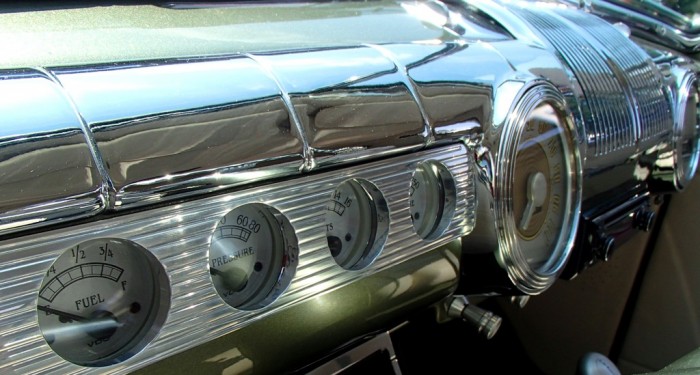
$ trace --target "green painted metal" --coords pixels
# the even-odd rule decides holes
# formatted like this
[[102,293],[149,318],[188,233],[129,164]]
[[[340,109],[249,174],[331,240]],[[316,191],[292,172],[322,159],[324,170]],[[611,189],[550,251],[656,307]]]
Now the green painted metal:
[[367,2],[297,3],[252,5],[248,3],[204,9],[174,9],[150,5],[118,6],[102,6],[36,11],[0,13],[0,68],[47,67],[171,58],[181,58],[314,47],[318,48],[376,43],[425,41],[434,40],[453,40],[455,36],[436,26],[411,15],[399,3],[384,0]]
[[300,368],[354,339],[375,331],[387,329],[403,320],[408,313],[424,308],[445,298],[455,289],[458,279],[461,241],[457,240],[443,247],[406,261],[376,274],[329,293],[317,296],[253,323],[237,331],[185,352],[179,353],[137,372],[141,374],[156,374],[189,373],[193,374],[216,373],[226,374],[251,373],[261,374],[278,373]]

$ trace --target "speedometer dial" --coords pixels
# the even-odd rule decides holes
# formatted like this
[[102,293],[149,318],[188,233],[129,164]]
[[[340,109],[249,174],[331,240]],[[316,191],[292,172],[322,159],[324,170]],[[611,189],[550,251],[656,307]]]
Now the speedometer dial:
[[530,117],[524,125],[517,150],[513,183],[513,213],[519,239],[528,264],[535,269],[545,266],[561,232],[567,212],[567,205],[561,200],[566,199],[565,192],[571,190],[571,181],[565,177],[568,171],[564,132],[560,126],[555,109],[549,104],[543,103],[534,109]]
[[509,119],[504,125],[499,151],[498,174],[496,178],[499,198],[496,202],[497,227],[499,234],[499,246],[497,258],[513,283],[524,293],[533,294],[539,293],[551,285],[563,268],[569,256],[577,228],[581,201],[581,163],[577,147],[573,120],[567,111],[564,100],[559,92],[548,84],[539,84],[529,89],[516,104]]

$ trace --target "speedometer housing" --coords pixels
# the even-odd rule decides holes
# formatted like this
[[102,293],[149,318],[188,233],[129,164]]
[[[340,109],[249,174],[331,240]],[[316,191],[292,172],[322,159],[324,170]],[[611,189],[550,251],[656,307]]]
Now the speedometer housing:
[[568,113],[563,96],[555,87],[545,82],[538,82],[526,89],[516,102],[504,125],[496,166],[496,198],[495,212],[499,241],[497,259],[515,286],[527,295],[540,293],[552,284],[564,267],[574,243],[581,204],[581,162],[575,139],[574,118]]

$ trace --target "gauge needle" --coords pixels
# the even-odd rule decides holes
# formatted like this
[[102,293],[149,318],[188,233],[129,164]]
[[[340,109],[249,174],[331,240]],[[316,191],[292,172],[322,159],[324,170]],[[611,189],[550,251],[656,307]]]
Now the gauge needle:
[[546,179],[543,173],[537,172],[529,176],[527,190],[528,203],[520,223],[520,227],[522,231],[526,231],[528,228],[532,217],[535,212],[535,210],[543,205],[546,197]]
[[38,305],[37,308],[38,310],[46,312],[50,314],[53,314],[65,319],[60,322],[71,322],[69,321],[86,322],[90,320],[90,319],[70,313],[54,309],[48,306],[44,306]]

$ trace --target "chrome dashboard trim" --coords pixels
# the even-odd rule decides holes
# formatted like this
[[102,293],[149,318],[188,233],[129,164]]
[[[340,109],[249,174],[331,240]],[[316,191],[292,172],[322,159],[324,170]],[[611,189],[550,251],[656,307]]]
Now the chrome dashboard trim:
[[[302,166],[303,137],[294,126],[275,82],[252,60],[241,56],[228,59],[193,61],[171,61],[84,68],[51,69],[78,107],[89,127],[106,167],[108,175],[114,186],[115,199],[112,208],[118,209],[189,196],[203,192],[298,173]],[[266,147],[262,147],[251,139],[264,139]]]
[[[313,298],[446,244],[469,233],[475,225],[476,196],[474,192],[473,161],[466,147],[456,144],[328,172],[311,175],[272,184],[116,217],[63,229],[0,242],[0,288],[3,292],[0,310],[5,312],[0,327],[0,373],[21,374],[41,371],[57,373],[125,373],[224,335],[285,308]],[[37,325],[36,310],[37,291],[47,269],[62,251],[89,238],[114,237],[129,239],[151,251],[165,267],[172,290],[171,309],[160,333],[142,352],[120,364],[101,368],[80,367],[58,357],[45,342]],[[210,237],[219,219],[233,207],[252,202],[261,202],[276,208],[290,220],[299,240],[299,262],[295,277],[286,293],[269,306],[255,311],[234,310],[220,298],[211,284],[207,256]],[[366,178],[382,190],[390,209],[390,224],[388,238],[383,251],[372,265],[360,271],[344,271],[333,259],[327,246],[324,218],[327,202],[337,184],[351,177]],[[424,241],[414,232],[410,217],[408,193],[411,177],[417,163],[428,159],[442,162],[454,176],[458,190],[455,215],[444,235],[434,241]]]
[[20,229],[33,228],[96,215],[104,210],[108,201],[104,181],[100,173],[99,163],[95,160],[78,116],[64,96],[61,88],[46,75],[39,71],[30,69],[0,72],[0,112],[2,116],[2,126],[0,130],[0,197],[0,236]]

